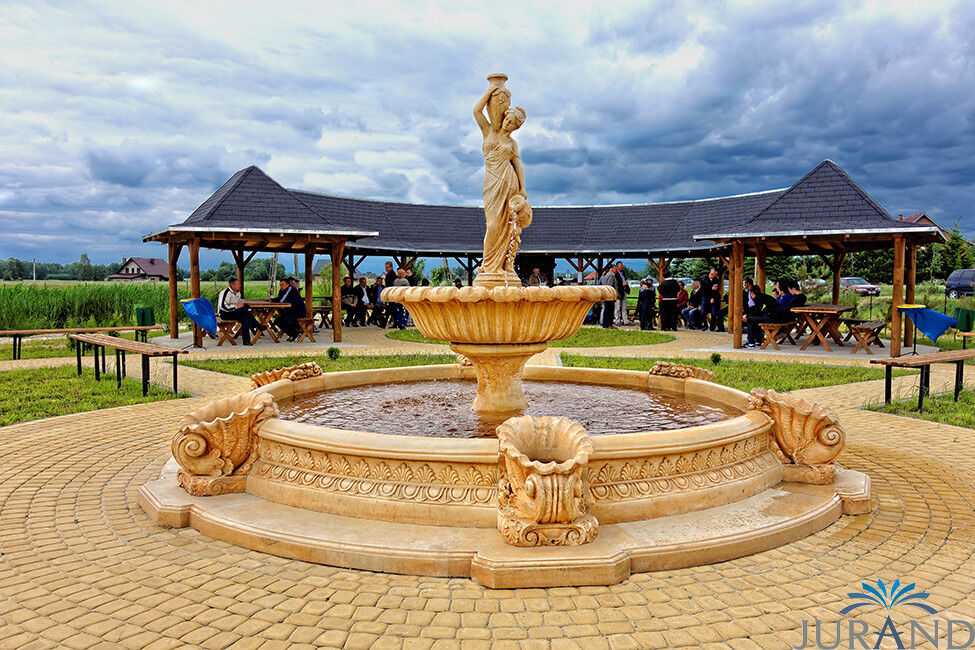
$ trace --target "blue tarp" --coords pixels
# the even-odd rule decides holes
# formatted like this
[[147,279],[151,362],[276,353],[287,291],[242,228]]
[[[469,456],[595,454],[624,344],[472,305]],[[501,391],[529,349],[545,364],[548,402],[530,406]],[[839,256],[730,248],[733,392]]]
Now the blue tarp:
[[204,298],[181,300],[185,312],[192,322],[207,332],[213,337],[217,337],[217,330],[216,317],[211,303]]
[[933,309],[924,308],[922,309],[905,309],[904,312],[909,319],[914,323],[915,327],[919,330],[930,340],[934,342],[950,328],[957,326],[957,320]]

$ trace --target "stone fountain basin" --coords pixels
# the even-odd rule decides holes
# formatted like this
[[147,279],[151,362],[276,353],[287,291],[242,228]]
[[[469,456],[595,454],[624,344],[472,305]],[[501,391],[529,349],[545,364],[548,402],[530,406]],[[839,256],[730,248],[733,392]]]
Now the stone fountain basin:
[[384,301],[405,304],[418,328],[425,337],[460,343],[488,345],[531,343],[542,343],[570,336],[578,330],[593,303],[616,299],[615,289],[605,286],[508,287],[395,287],[384,289],[382,296]]
[[[259,428],[258,458],[247,478],[246,491],[267,501],[337,515],[401,523],[488,528],[496,527],[498,440],[408,437],[342,429],[271,418]],[[654,431],[594,437],[589,466],[593,513],[602,524],[636,521],[701,510],[746,499],[782,482],[783,467],[773,451],[770,417],[758,411],[746,411],[748,396],[740,391],[697,379],[679,379],[635,371],[527,366],[523,374],[528,380],[580,383],[669,392],[689,399],[720,403],[742,414],[716,423],[665,431]],[[295,382],[284,379],[254,390],[269,393],[282,405],[301,394],[382,383],[474,378],[474,370],[457,364],[331,373]]]

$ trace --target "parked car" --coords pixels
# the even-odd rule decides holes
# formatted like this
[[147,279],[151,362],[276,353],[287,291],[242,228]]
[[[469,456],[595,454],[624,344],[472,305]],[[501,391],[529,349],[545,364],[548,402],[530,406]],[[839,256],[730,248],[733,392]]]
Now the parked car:
[[951,298],[957,298],[961,296],[971,295],[975,295],[975,269],[959,269],[952,272],[946,280],[946,295]]
[[851,291],[861,296],[879,296],[881,291],[879,287],[868,282],[864,278],[851,276],[852,277],[840,277],[840,284],[841,288]]

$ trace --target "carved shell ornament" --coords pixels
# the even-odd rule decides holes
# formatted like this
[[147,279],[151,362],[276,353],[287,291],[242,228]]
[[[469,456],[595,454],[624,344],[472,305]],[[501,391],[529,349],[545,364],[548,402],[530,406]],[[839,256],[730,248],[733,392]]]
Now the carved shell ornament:
[[172,443],[173,456],[180,466],[180,483],[192,494],[210,494],[227,490],[212,489],[213,479],[246,474],[257,457],[257,431],[263,422],[278,415],[278,410],[270,394],[249,392],[212,402],[187,414]]
[[763,412],[772,417],[774,437],[782,456],[790,463],[812,466],[832,464],[845,447],[845,434],[836,417],[831,411],[820,405],[792,395],[764,389],[754,389],[749,399],[749,408]]
[[671,377],[681,379],[687,379],[692,378],[707,381],[713,381],[715,375],[712,371],[693,366],[659,361],[650,369],[649,374],[654,375]]
[[292,381],[297,381],[322,375],[322,369],[317,363],[311,362],[280,368],[253,374],[251,377],[252,387],[258,387],[272,383],[281,379],[288,379]]

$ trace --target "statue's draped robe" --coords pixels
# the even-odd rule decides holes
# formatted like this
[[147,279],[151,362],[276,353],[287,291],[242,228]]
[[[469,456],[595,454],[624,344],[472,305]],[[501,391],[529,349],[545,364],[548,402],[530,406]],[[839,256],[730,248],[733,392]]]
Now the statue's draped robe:
[[490,146],[484,153],[485,167],[483,198],[486,226],[483,250],[484,255],[480,270],[488,272],[504,272],[505,262],[512,234],[512,227],[508,213],[508,203],[510,198],[519,192],[518,178],[512,161],[515,155],[514,144],[501,142]]

